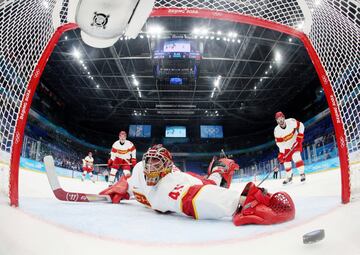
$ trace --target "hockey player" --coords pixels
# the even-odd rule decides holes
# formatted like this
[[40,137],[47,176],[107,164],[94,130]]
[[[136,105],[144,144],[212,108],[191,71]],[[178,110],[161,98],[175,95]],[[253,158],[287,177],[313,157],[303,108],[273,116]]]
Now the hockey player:
[[88,152],[88,155],[81,161],[83,161],[83,165],[82,169],[83,169],[82,177],[82,181],[84,181],[87,173],[88,173],[92,182],[95,182],[94,177],[92,172],[94,168],[93,163],[94,165],[94,158],[92,156],[92,152]]
[[108,161],[108,165],[110,169],[110,173],[109,180],[110,184],[114,184],[116,174],[119,168],[121,168],[123,172],[123,175],[127,178],[131,176],[131,168],[135,166],[137,162],[136,159],[136,149],[133,143],[126,139],[127,135],[125,131],[121,131],[119,134],[119,140],[115,142],[112,146],[111,153],[110,152],[111,157]]
[[230,176],[239,167],[233,160],[225,159],[220,159],[221,164],[213,162],[210,168],[210,175],[206,178],[198,178],[193,175],[179,171],[172,171],[173,167],[173,163],[172,156],[168,150],[161,145],[153,145],[143,156],[142,162],[137,163],[130,178],[122,177],[119,182],[101,192],[100,194],[110,195],[113,203],[118,203],[122,200],[133,197],[139,202],[159,212],[173,212],[192,217],[196,219],[218,219],[226,217],[232,217],[234,225],[253,224],[271,224],[283,222],[293,219],[295,214],[295,207],[289,195],[283,192],[279,192],[272,195],[266,192],[266,190],[256,187],[252,182],[248,183],[242,192],[218,186],[224,178],[225,183],[232,178]]
[[292,171],[292,161],[294,161],[296,167],[299,171],[301,179],[301,182],[305,181],[304,164],[301,156],[303,139],[304,139],[304,126],[302,122],[300,122],[293,118],[285,119],[285,115],[281,112],[277,112],[275,115],[276,122],[278,123],[274,130],[274,135],[276,143],[279,149],[278,159],[279,163],[283,164],[286,171],[286,178],[282,184],[286,184],[292,181],[293,174]]

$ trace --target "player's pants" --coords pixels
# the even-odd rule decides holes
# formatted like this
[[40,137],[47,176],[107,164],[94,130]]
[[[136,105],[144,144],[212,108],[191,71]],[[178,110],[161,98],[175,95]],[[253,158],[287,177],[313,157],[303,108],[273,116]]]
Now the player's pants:
[[[298,169],[300,174],[303,174],[304,172],[304,163],[301,156],[301,152],[299,151],[295,151],[292,155],[292,160],[295,164],[296,168]],[[288,162],[284,162],[284,166],[286,171],[286,174],[288,178],[292,175],[292,162],[290,161],[286,161]]]
[[218,219],[226,217],[232,217],[232,216],[238,207],[240,200],[241,192],[239,191],[227,189],[214,185],[194,185],[189,188],[186,194],[182,199],[182,209],[183,213],[196,219]]

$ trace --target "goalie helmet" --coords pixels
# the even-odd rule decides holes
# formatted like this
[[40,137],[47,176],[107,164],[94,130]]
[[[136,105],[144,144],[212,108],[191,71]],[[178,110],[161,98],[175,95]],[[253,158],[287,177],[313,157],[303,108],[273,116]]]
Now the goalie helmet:
[[161,144],[157,144],[148,149],[148,150],[143,156],[144,174],[146,182],[148,186],[155,186],[159,181],[159,180],[172,171],[173,161],[171,153]]

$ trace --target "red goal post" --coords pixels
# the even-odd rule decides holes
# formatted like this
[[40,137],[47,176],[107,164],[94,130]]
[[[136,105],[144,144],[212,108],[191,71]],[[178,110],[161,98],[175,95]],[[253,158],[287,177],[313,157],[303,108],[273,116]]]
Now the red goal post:
[[[168,16],[216,19],[255,25],[279,31],[298,38],[302,41],[316,69],[326,95],[335,129],[341,168],[342,203],[346,203],[355,195],[360,193],[360,175],[359,171],[360,133],[359,105],[360,89],[359,45],[360,37],[360,6],[356,0],[270,0],[266,1],[248,0],[215,0],[211,1],[199,0],[157,0],[151,16],[163,17]],[[62,33],[70,29],[75,29],[78,25],[67,23],[67,9],[69,0],[63,0],[58,15],[61,25],[57,28],[53,27],[52,19],[56,0],[5,0],[0,6],[0,105],[0,190],[9,196],[11,205],[18,206],[18,176],[21,147],[27,116],[36,87],[49,57]]]

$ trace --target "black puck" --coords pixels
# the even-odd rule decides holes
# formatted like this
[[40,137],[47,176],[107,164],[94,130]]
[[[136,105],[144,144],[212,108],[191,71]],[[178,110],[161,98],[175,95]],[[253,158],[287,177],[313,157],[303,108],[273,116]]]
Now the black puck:
[[317,230],[307,233],[303,235],[303,243],[305,244],[309,244],[317,242],[325,238],[325,233],[324,229],[320,229],[318,230]]

